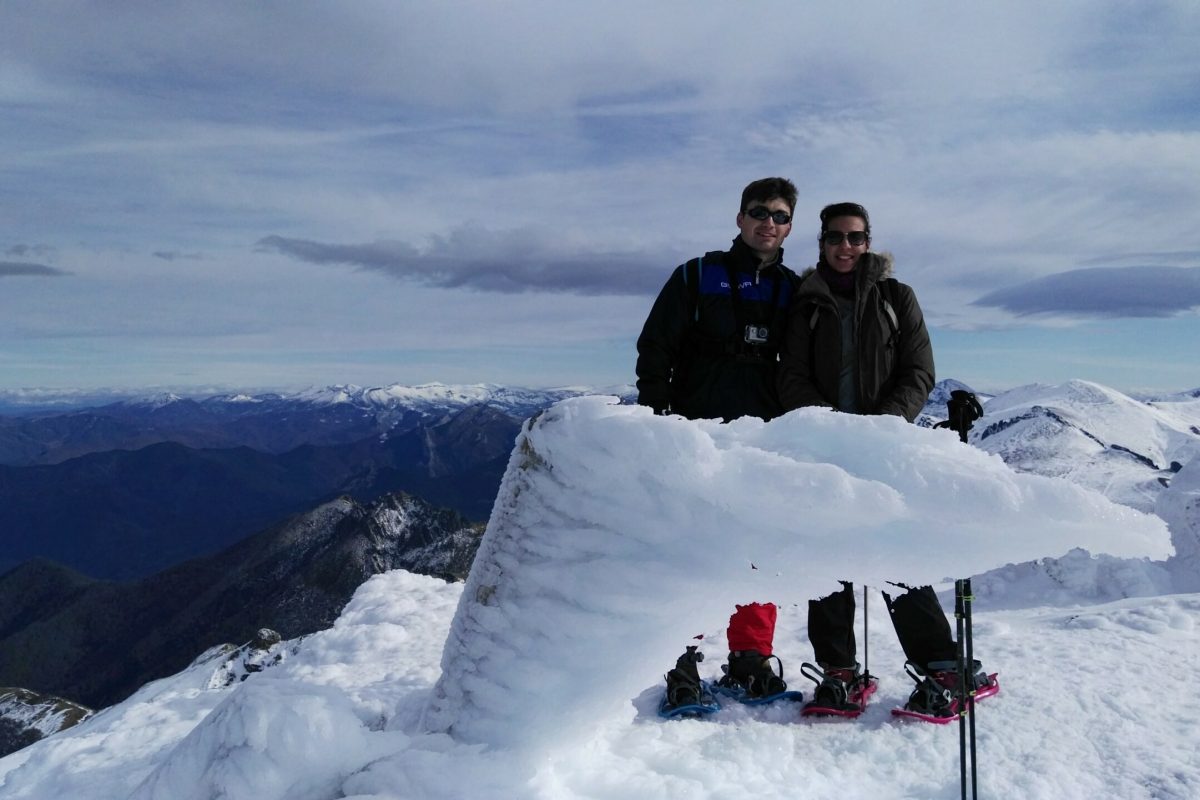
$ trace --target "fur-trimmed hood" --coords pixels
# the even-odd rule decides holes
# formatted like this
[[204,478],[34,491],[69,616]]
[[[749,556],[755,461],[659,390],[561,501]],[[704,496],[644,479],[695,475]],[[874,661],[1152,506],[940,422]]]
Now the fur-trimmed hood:
[[[893,277],[894,256],[888,251],[866,252],[861,258],[856,270],[864,270],[862,282],[871,283]],[[805,269],[800,276],[802,280],[816,272],[816,264]]]

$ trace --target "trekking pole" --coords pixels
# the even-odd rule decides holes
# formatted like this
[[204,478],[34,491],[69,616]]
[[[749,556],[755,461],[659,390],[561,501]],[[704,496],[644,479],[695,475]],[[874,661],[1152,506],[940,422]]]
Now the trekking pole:
[[869,668],[869,625],[868,602],[868,586],[864,583],[863,588],[864,599],[863,604],[864,628],[864,656],[863,675],[865,679],[869,681],[870,677]]
[[970,703],[968,707],[969,721],[970,756],[972,798],[977,798],[976,753],[976,737],[974,705],[977,688],[974,684],[975,669],[973,655],[972,612],[973,596],[971,585],[971,579],[967,577],[964,581],[963,591],[964,595],[963,602],[965,617],[966,662],[972,683],[970,689]]
[[962,800],[967,799],[967,748],[965,675],[964,650],[964,580],[958,579],[955,583],[955,609],[957,640],[957,688],[960,741],[960,764],[961,796]]

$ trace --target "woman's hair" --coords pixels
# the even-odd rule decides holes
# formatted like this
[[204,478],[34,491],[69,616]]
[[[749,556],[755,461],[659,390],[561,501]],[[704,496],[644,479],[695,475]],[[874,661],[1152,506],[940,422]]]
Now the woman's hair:
[[822,234],[826,233],[828,221],[837,217],[854,216],[863,219],[865,232],[870,238],[870,221],[868,213],[862,205],[850,202],[841,202],[825,206],[820,213],[821,229]]

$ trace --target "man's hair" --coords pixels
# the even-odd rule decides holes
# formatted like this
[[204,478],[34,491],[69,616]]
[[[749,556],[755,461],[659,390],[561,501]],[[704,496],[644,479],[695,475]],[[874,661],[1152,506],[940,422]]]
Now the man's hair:
[[752,202],[766,203],[777,198],[787,203],[790,212],[794,214],[797,197],[797,190],[795,186],[790,180],[780,177],[771,177],[754,181],[745,187],[742,194],[740,211],[744,213]]
[[828,221],[838,217],[852,216],[861,218],[864,222],[864,231],[870,239],[870,220],[866,208],[859,204],[850,202],[842,202],[828,205],[820,212],[821,230],[822,235],[826,232]]

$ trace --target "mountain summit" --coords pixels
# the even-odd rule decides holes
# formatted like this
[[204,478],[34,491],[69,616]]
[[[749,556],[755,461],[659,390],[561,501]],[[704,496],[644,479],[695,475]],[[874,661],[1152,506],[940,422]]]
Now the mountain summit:
[[[1131,596],[1146,585],[1139,577],[1171,553],[1166,523],[1060,479],[1013,472],[1000,459],[959,442],[955,433],[811,408],[771,421],[691,422],[593,397],[565,401],[527,423],[513,449],[487,532],[467,584],[448,584],[396,570],[368,579],[330,629],[278,646],[282,661],[233,684],[215,680],[213,663],[195,663],[83,723],[0,760],[0,794],[10,799],[84,796],[101,800],[292,800],[496,797],[508,800],[598,800],[602,798],[813,798],[958,796],[958,739],[954,729],[893,720],[887,708],[903,703],[913,685],[878,595],[886,579],[918,583],[999,567],[1016,587],[1028,569],[1004,564],[1089,549],[1120,561],[1125,569],[1104,574]],[[1163,706],[1163,667],[1193,662],[1200,596],[1160,594],[1095,606],[1085,599],[1091,558],[1086,554],[1065,563],[1055,607],[1027,594],[1025,606],[992,611],[987,594],[976,594],[975,651],[1005,686],[978,714],[982,796],[1028,798],[1191,797],[1200,782],[1192,729],[1200,696],[1178,691]],[[855,722],[812,722],[789,708],[728,707],[710,720],[661,721],[655,712],[665,672],[688,644],[704,648],[704,678],[716,673],[728,647],[724,631],[734,603],[773,600],[781,609],[774,644],[796,688],[811,691],[795,674],[810,654],[805,621],[806,599],[836,589],[840,577],[868,586],[859,619],[870,619],[870,670],[880,681],[873,705]],[[1183,494],[1172,507],[1195,531],[1196,485],[1185,466],[1166,494]]]
[[[863,417],[813,407],[765,423],[748,417],[728,424],[654,416],[650,410],[592,397],[565,401],[530,422],[519,438],[447,643],[429,719],[434,728],[492,745],[522,743],[526,736],[567,736],[615,696],[635,694],[644,670],[672,664],[682,640],[663,637],[665,631],[701,632],[730,613],[736,603],[759,601],[798,607],[837,588],[837,579],[882,587],[890,580],[919,585],[1081,547],[1118,556],[1166,557],[1171,551],[1166,527],[1159,518],[1127,509],[1067,482],[1014,472],[998,459],[962,443],[953,431],[920,428],[895,417]],[[619,636],[622,648],[604,653],[576,646],[580,636]],[[568,710],[554,699],[565,695],[573,700]],[[553,608],[556,624],[546,626],[548,608]]]

